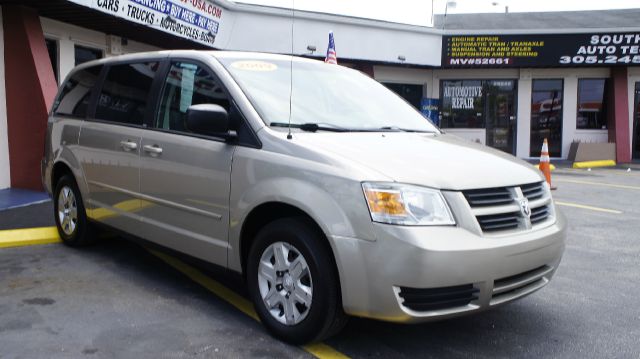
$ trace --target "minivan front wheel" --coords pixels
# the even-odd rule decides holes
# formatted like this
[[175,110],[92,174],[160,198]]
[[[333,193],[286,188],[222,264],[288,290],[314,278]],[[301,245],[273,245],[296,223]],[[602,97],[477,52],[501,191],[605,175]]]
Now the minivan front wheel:
[[80,246],[89,244],[95,242],[95,236],[87,219],[84,206],[81,195],[74,178],[67,174],[63,176],[57,181],[53,198],[55,222],[60,236],[64,244],[72,246]]
[[255,239],[249,253],[247,265],[247,280],[249,291],[260,319],[272,334],[282,340],[295,344],[299,344],[321,340],[339,331],[347,320],[340,302],[339,282],[331,254],[322,242],[323,236],[302,219],[287,218],[274,221],[261,229]]

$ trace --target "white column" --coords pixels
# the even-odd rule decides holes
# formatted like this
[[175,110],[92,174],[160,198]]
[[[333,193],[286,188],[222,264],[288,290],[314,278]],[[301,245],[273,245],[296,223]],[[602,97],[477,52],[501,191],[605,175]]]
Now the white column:
[[58,44],[59,48],[59,68],[60,84],[63,80],[68,74],[75,66],[75,55],[74,44],[67,35],[66,37],[60,37]]
[[562,149],[561,158],[567,158],[571,143],[575,137],[576,133],[577,109],[578,83],[578,79],[576,75],[573,75],[564,77],[563,106]]
[[7,122],[6,101],[5,78],[4,53],[4,35],[2,19],[2,9],[0,6],[0,189],[2,189],[10,187],[10,169],[9,154],[8,139]]
[[528,69],[522,69],[519,76],[517,93],[518,91],[517,116],[517,131],[516,142],[517,140],[516,156],[520,158],[530,158],[530,142],[531,120],[531,98],[532,88],[531,71]]

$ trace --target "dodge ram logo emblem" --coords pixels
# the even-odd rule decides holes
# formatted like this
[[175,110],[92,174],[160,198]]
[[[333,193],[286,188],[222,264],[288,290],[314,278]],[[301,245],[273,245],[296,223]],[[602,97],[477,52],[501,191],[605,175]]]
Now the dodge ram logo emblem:
[[519,199],[520,210],[524,217],[529,218],[530,218],[531,214],[531,209],[530,209],[528,200],[525,198],[521,198],[523,199]]

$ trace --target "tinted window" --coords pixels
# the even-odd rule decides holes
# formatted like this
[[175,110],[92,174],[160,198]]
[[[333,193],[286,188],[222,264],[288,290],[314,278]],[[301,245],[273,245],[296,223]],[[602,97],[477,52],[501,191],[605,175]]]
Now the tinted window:
[[549,154],[553,157],[560,157],[562,145],[562,123],[563,101],[563,80],[533,80],[532,89],[531,122],[531,127],[530,156],[539,158],[544,138],[547,138],[549,142]]
[[388,83],[383,83],[386,87],[393,91],[402,97],[413,106],[417,109],[420,109],[421,105],[421,100],[423,96],[423,86],[421,85],[404,84]]
[[147,103],[153,79],[158,69],[158,62],[148,62],[146,63],[140,63],[116,65],[110,67],[100,94],[96,111],[96,118],[102,120],[132,125],[142,125],[144,120],[144,115],[148,105]]
[[96,83],[103,65],[99,66],[94,66],[75,72],[64,84],[60,90],[59,95],[53,105],[53,112],[57,114],[76,116],[84,118],[87,113],[87,109],[92,89]]
[[58,82],[58,46],[58,41],[53,39],[45,39],[45,43],[47,48],[48,54],[51,62],[54,75],[57,84]]
[[606,79],[580,79],[578,83],[578,102],[577,129],[607,129],[606,99],[605,91],[607,86]]
[[187,111],[189,106],[197,104],[217,104],[223,106],[229,113],[229,101],[218,82],[209,71],[200,66],[190,63],[176,62],[172,64],[164,84],[161,97],[161,102],[156,121],[156,127],[176,131],[189,132],[185,124]]
[[103,51],[99,49],[92,48],[76,45],[74,47],[74,52],[75,64],[76,66],[85,62],[86,62],[102,58],[103,56]]

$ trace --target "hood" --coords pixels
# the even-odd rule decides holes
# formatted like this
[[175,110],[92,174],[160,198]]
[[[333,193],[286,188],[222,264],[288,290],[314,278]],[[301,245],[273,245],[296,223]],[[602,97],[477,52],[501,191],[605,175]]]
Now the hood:
[[302,145],[308,145],[310,149],[331,152],[336,156],[369,168],[391,178],[396,182],[419,185],[442,189],[458,190],[510,186],[543,180],[539,171],[529,164],[503,152],[450,135],[438,134],[391,132],[379,133],[297,133],[296,137]]

